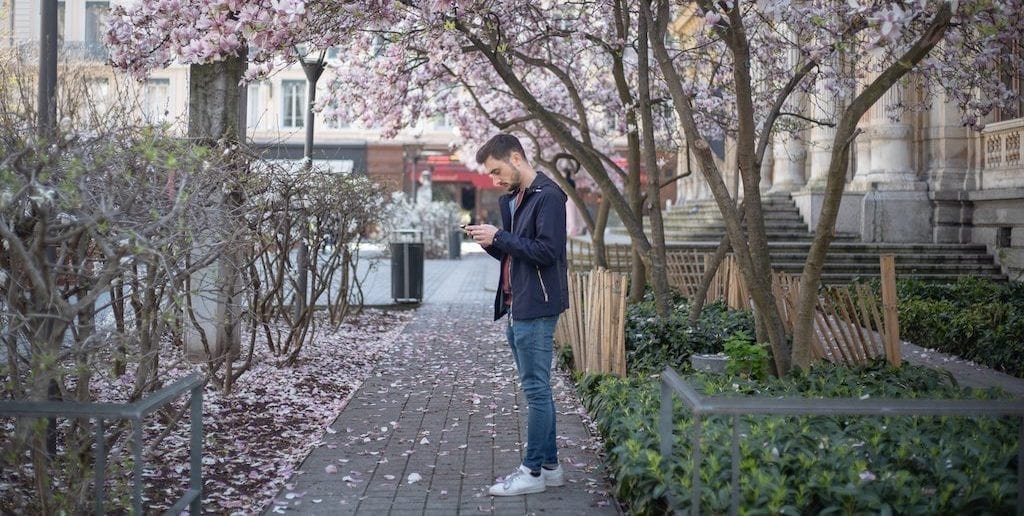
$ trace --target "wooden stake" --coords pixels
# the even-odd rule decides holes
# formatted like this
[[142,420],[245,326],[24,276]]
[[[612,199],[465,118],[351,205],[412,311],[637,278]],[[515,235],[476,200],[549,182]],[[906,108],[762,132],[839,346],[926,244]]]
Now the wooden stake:
[[887,358],[893,366],[900,367],[902,360],[899,336],[899,328],[896,286],[895,260],[893,255],[882,255],[880,259],[881,271],[881,282],[884,316],[886,351]]

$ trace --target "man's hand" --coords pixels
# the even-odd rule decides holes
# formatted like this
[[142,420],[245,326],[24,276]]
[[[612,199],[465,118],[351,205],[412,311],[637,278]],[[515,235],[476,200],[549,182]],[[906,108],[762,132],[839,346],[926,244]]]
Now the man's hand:
[[493,242],[494,237],[498,230],[495,226],[487,224],[481,225],[469,225],[465,227],[465,231],[479,244],[483,247],[489,247]]

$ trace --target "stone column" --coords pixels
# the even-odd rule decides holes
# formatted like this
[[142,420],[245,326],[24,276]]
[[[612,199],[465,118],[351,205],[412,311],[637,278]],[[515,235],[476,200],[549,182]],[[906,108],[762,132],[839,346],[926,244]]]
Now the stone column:
[[868,115],[866,114],[859,127],[861,131],[854,141],[855,163],[854,176],[848,187],[849,190],[864,192],[868,189],[866,178],[869,175],[871,167],[871,137],[868,131],[869,127]]
[[865,193],[863,199],[861,215],[861,239],[866,242],[930,242],[932,238],[931,216],[932,209],[927,190],[927,184],[917,178],[913,167],[911,141],[913,127],[899,116],[893,114],[903,103],[905,93],[903,84],[898,84],[887,92],[872,109],[872,122],[868,129],[870,137],[870,167],[862,182]]
[[870,168],[864,180],[868,183],[876,183],[878,190],[902,190],[917,189],[913,184],[918,182],[912,167],[910,142],[912,127],[903,121],[903,115],[893,115],[893,110],[903,103],[904,88],[902,84],[896,84],[871,108],[873,121],[867,130],[871,140],[871,157]]
[[[827,179],[827,172],[832,157],[833,143],[836,131],[834,126],[817,125],[811,129],[810,155],[811,153],[809,176],[806,187],[810,190],[824,190]],[[817,87],[815,99],[814,119],[834,123],[838,120],[837,114],[840,107],[838,98],[821,87]]]
[[776,135],[776,141],[773,146],[774,156],[774,174],[771,188],[769,193],[789,193],[798,189],[805,184],[804,173],[806,150],[803,142],[794,135],[781,133]]
[[962,125],[959,111],[954,104],[948,102],[943,93],[926,113],[927,127],[924,134],[927,162],[923,164],[933,206],[933,221],[932,240],[937,243],[965,243],[971,240],[971,228],[973,221],[973,206],[967,199],[968,192],[977,188],[975,175],[970,173],[970,131]]
[[[809,178],[805,187],[792,195],[794,201],[809,229],[814,230],[819,222],[821,210],[824,200],[829,168],[832,158],[836,130],[834,126],[818,125],[811,129]],[[839,93],[830,91],[820,81],[815,88],[813,119],[832,124],[838,123],[845,101],[844,96]],[[851,233],[860,231],[860,199],[848,199],[845,195],[840,201],[840,209],[835,225],[836,232]]]
[[759,189],[761,193],[766,193],[771,189],[773,182],[774,154],[773,149],[770,145],[764,154],[760,169],[761,179],[759,185]]
[[[679,174],[684,174],[690,170],[690,175],[677,181],[676,205],[681,205],[692,202],[712,198],[709,188],[704,178],[697,160],[693,155],[688,153],[688,148],[685,142],[679,148],[677,155],[677,169]],[[689,157],[689,163],[686,161]]]
[[[804,172],[806,153],[805,142],[801,140],[799,134],[791,134],[780,132],[776,132],[773,137],[773,179],[768,194],[781,193],[788,194],[802,187],[805,183],[805,176]],[[799,92],[793,92],[787,102],[785,111],[800,112],[803,99]],[[786,57],[788,65],[791,69],[795,69],[800,60],[800,50],[794,47],[789,49]],[[779,30],[788,37],[796,37],[788,26],[782,26]]]

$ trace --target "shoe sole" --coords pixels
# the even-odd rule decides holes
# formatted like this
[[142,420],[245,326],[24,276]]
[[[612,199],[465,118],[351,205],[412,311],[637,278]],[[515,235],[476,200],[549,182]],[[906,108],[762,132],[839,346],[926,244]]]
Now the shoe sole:
[[516,496],[528,494],[534,494],[544,492],[547,486],[545,485],[541,485],[536,488],[533,488],[513,493],[497,492],[489,491],[489,494],[493,496]]
[[565,485],[565,482],[564,477],[563,479],[556,481],[551,481],[545,480],[545,486],[548,487],[560,487]]

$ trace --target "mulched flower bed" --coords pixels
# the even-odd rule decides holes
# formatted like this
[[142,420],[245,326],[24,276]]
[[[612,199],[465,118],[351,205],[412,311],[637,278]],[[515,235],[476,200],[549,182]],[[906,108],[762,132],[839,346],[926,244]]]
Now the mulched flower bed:
[[[258,337],[253,367],[238,380],[231,394],[225,394],[209,383],[204,391],[203,511],[217,514],[262,512],[345,406],[349,398],[389,350],[412,315],[408,313],[367,310],[334,330],[323,326],[305,346],[296,367],[279,367],[265,345]],[[188,399],[185,395],[169,408],[148,418],[145,430],[145,503],[147,512],[161,512],[171,506],[187,487],[189,475],[189,418],[186,412],[161,441],[156,441]],[[31,463],[28,455],[5,454],[3,471],[0,475],[0,513],[23,513],[31,510],[34,497]],[[123,432],[108,454],[107,509],[130,506],[130,452]],[[123,401],[134,385],[135,377],[131,372],[117,379],[94,377],[90,384],[96,401]],[[180,359],[180,351],[168,345],[160,360],[170,368],[162,375],[165,385],[198,369]],[[0,450],[9,451],[15,427],[13,419],[0,419]],[[110,422],[109,436],[128,429]],[[60,473],[55,475],[55,490],[63,490]],[[60,429],[66,432],[72,425],[62,419]]]

